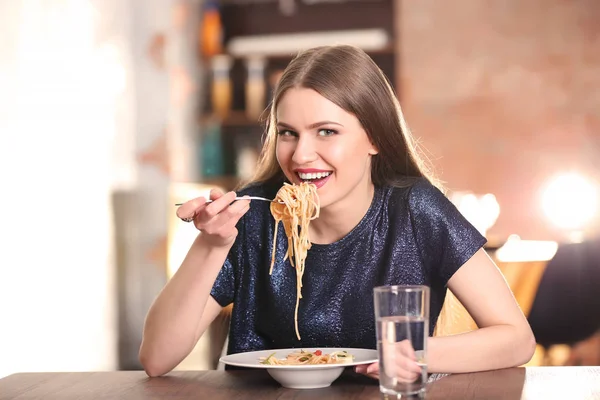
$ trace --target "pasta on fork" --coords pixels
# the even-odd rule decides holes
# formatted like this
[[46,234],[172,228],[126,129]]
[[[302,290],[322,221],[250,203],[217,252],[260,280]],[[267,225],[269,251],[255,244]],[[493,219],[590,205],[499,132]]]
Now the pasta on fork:
[[316,185],[302,181],[298,186],[286,183],[280,188],[274,200],[269,207],[275,222],[272,257],[269,273],[270,275],[274,267],[278,226],[281,220],[288,240],[288,248],[284,260],[289,258],[291,265],[296,269],[297,285],[297,296],[294,316],[296,336],[300,340],[298,325],[298,309],[301,296],[302,281],[307,253],[311,246],[308,229],[311,220],[319,216],[320,205]]

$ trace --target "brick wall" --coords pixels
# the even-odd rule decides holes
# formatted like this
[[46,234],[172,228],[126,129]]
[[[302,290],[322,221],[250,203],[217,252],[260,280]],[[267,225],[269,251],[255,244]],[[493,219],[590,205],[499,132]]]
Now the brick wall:
[[600,179],[600,22],[600,2],[593,0],[514,0],[492,1],[471,0],[453,1],[425,0],[400,0],[397,12],[400,21],[398,47],[400,56],[399,93],[409,124],[450,190],[470,190],[495,193],[501,206],[501,216],[490,234],[502,237],[516,232],[524,238],[558,238],[561,234],[547,222],[539,207],[539,190],[547,177],[572,168]]

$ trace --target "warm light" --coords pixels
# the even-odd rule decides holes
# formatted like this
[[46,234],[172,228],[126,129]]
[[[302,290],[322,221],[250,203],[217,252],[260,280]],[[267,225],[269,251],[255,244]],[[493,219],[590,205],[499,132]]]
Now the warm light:
[[598,191],[594,184],[587,179],[580,175],[575,173],[568,173],[556,177],[547,185],[543,192],[542,201],[542,207],[545,214],[554,224],[563,229],[576,230],[583,229],[588,222],[591,221],[597,211],[598,205]]
[[518,235],[510,235],[505,244],[496,251],[495,255],[499,262],[520,262],[543,261],[551,260],[555,255],[558,248],[558,243],[553,241],[525,240],[521,240]]
[[456,192],[451,195],[450,199],[461,213],[482,235],[486,236],[488,231],[496,222],[500,213],[500,207],[495,196],[490,193],[482,195],[477,195],[470,192]]

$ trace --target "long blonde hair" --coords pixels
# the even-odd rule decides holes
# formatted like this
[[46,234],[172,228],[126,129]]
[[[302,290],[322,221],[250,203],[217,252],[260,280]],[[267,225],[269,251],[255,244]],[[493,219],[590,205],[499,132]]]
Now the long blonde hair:
[[378,154],[373,158],[371,172],[372,182],[377,186],[387,185],[404,186],[415,178],[424,177],[438,185],[424,159],[418,155],[417,148],[407,126],[399,103],[392,86],[386,76],[372,59],[362,50],[356,47],[345,45],[316,47],[299,53],[288,65],[275,89],[273,99],[269,108],[266,132],[257,170],[251,182],[284,181],[284,176],[276,158],[276,110],[281,99],[288,89],[298,87],[314,90],[346,111],[356,116],[365,130],[370,140],[378,150]]

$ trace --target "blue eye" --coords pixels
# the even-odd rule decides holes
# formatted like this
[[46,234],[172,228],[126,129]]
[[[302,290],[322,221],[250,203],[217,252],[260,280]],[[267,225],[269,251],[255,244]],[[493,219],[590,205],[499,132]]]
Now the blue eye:
[[320,129],[318,132],[320,136],[331,136],[336,134],[337,132],[337,131],[330,129]]

